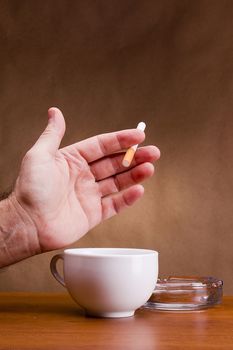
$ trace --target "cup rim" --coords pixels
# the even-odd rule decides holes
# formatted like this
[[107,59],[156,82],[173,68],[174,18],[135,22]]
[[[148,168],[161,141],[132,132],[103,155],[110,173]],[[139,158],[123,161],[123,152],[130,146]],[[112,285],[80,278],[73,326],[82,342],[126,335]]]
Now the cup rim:
[[[88,248],[73,248],[65,249],[63,253],[70,256],[72,255],[85,257],[92,258],[101,258],[105,257],[112,258],[121,258],[138,257],[149,256],[153,255],[158,256],[159,253],[157,251],[148,249],[140,248],[114,248],[110,247],[110,248],[105,247],[101,248],[100,247],[94,248],[90,247],[90,248],[86,247]],[[104,250],[106,253],[103,254]]]

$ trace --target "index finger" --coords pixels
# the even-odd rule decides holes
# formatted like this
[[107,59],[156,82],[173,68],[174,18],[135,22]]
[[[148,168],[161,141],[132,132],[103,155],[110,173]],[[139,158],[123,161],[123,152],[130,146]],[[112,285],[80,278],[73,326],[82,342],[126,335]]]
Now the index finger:
[[116,152],[119,152],[132,146],[133,145],[141,143],[145,138],[145,134],[141,130],[135,129],[130,129],[109,133],[101,134],[87,139],[76,143],[77,144],[71,145],[76,147],[79,152],[86,160],[89,163]]

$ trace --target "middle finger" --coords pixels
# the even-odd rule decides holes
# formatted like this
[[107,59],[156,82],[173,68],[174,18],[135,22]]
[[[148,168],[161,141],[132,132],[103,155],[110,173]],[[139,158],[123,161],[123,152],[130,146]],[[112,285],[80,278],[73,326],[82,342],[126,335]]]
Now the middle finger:
[[104,179],[127,170],[134,167],[139,164],[147,162],[151,163],[159,159],[160,155],[160,152],[158,148],[154,146],[145,146],[137,149],[133,160],[129,168],[125,168],[122,164],[122,161],[124,157],[125,153],[114,154],[109,157],[103,158],[98,161],[91,163],[90,166],[91,170],[97,181]]

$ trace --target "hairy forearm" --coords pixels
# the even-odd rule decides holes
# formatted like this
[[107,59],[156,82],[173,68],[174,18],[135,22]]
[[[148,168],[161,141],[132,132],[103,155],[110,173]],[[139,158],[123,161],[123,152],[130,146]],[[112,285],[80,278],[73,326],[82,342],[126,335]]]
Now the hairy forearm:
[[40,246],[38,240],[36,227],[31,219],[16,200],[13,194],[8,197],[0,202],[0,267],[6,266],[24,259],[37,254],[40,253]]

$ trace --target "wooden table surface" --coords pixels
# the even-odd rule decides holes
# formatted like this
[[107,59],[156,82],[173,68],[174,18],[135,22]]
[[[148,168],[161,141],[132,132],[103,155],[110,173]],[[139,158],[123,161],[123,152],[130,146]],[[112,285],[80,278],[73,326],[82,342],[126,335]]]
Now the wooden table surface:
[[183,350],[192,349],[233,349],[233,297],[225,297],[222,305],[203,311],[178,313],[143,310],[138,310],[134,317],[121,319],[109,319],[87,318],[67,294],[15,293],[0,293],[0,349],[18,350],[23,349],[80,349],[125,350],[129,349],[142,350],[179,349]]

